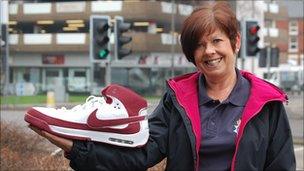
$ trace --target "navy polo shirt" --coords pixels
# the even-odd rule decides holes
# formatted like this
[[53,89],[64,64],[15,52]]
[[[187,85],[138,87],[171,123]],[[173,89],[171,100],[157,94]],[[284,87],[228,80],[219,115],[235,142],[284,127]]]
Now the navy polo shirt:
[[237,77],[237,81],[233,89],[227,99],[222,102],[218,101],[220,100],[210,98],[207,94],[205,86],[205,78],[203,74],[200,75],[199,80],[199,107],[201,119],[201,136],[202,136],[200,149],[199,153],[200,157],[200,170],[204,171],[213,170],[230,170],[232,160],[235,148],[235,140],[242,115],[242,113],[248,98],[250,90],[250,84],[248,80],[243,77],[240,73],[238,69],[236,69]]

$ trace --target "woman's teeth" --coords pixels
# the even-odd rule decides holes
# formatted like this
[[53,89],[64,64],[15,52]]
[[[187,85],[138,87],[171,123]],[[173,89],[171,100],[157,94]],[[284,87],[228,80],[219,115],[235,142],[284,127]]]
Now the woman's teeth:
[[209,65],[207,66],[215,67],[216,66],[221,62],[222,58],[218,58],[216,59],[205,61],[205,64]]

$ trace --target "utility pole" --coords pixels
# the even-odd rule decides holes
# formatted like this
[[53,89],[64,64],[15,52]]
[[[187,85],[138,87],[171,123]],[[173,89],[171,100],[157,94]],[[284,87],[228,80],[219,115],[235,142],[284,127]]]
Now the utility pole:
[[106,64],[105,73],[106,71],[105,75],[106,73],[105,78],[105,86],[109,86],[110,85],[112,80],[111,79],[111,61],[106,61],[105,66]]
[[171,20],[171,33],[172,37],[171,42],[171,76],[172,78],[175,74],[174,71],[175,73],[174,68],[174,61],[175,47],[175,43],[174,45],[175,41],[175,0],[172,0],[171,2],[172,6],[172,10],[171,13],[172,11]]
[[268,46],[267,48],[266,59],[267,63],[266,61],[267,69],[267,78],[269,81],[270,77],[270,73],[271,61],[271,46]]
[[246,55],[246,51],[245,47],[246,49],[245,43],[246,45],[246,24],[244,20],[243,18],[241,21],[241,25],[240,23],[242,32],[241,41],[241,52],[240,50],[241,56],[241,69],[244,70],[245,68],[245,61]]
[[3,95],[7,95],[8,94],[9,82],[9,60],[8,62],[9,56],[9,40],[8,35],[9,37],[8,30],[8,1],[0,1],[0,9],[1,7],[0,14],[0,23],[1,31],[0,29],[1,35],[1,64],[3,68],[0,70],[4,72],[4,78],[3,83],[1,80],[1,83],[3,87]]
[[[252,18],[256,17],[255,16],[255,4],[254,0],[251,0],[252,8]],[[255,58],[253,57],[250,59],[252,60],[251,63],[252,64],[251,67],[251,72],[254,73],[254,69],[255,65],[254,66]]]

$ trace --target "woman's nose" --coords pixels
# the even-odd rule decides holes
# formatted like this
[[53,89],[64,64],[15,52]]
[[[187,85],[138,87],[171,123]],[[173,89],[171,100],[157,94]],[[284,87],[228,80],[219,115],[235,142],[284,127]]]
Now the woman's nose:
[[206,46],[205,53],[208,54],[214,54],[215,52],[215,47],[212,45],[208,43]]

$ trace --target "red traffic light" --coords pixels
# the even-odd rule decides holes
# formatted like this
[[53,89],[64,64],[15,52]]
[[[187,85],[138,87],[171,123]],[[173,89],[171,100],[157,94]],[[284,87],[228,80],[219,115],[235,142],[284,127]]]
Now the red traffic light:
[[260,26],[256,25],[251,27],[250,27],[249,31],[251,35],[253,35],[257,34],[258,30],[259,32]]
[[245,55],[248,56],[254,57],[258,53],[260,49],[258,46],[259,41],[260,39],[258,33],[260,29],[260,27],[257,20],[246,20],[243,27],[244,28],[245,38]]

